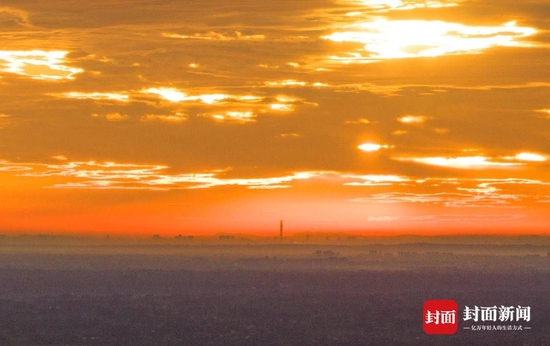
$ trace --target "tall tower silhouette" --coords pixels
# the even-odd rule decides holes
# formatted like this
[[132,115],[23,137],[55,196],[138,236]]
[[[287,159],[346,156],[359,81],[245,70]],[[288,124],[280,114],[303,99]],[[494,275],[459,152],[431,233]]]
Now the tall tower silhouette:
[[283,220],[280,220],[280,233],[279,238],[282,239],[283,239]]

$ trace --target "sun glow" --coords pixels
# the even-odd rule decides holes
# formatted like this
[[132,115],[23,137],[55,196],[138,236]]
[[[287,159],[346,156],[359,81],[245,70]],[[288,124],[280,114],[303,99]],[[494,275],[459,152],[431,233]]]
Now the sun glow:
[[457,54],[469,54],[478,53],[491,47],[502,46],[527,47],[531,44],[520,39],[533,35],[538,31],[533,28],[516,26],[516,22],[509,22],[500,26],[470,26],[442,21],[414,20],[397,20],[380,19],[372,21],[356,23],[348,26],[348,30],[336,32],[322,38],[335,42],[350,42],[364,45],[364,48],[353,52],[348,52],[346,56],[330,58],[335,61],[346,62],[366,62],[388,59],[429,57]]
[[388,145],[384,145],[372,143],[365,143],[358,146],[359,149],[366,152],[374,152],[378,151],[383,148],[387,149],[391,147]]

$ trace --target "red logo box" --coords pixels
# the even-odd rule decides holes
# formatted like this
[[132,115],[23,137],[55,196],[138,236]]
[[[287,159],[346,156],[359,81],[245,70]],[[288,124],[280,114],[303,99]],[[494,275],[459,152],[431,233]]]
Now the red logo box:
[[458,328],[458,304],[453,300],[429,300],[424,303],[423,310],[423,328],[426,334],[453,334],[457,332]]

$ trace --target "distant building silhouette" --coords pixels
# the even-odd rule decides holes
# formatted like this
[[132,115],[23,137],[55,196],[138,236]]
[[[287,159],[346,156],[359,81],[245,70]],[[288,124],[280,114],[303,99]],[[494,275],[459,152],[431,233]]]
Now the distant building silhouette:
[[280,220],[280,233],[279,238],[282,239],[283,239],[283,220]]
[[339,253],[331,250],[318,250],[313,253],[313,257],[318,258],[337,258],[339,255]]
[[180,234],[179,234],[173,238],[176,238],[174,239],[181,240],[187,240],[191,241],[194,240],[194,236],[190,235],[184,236]]

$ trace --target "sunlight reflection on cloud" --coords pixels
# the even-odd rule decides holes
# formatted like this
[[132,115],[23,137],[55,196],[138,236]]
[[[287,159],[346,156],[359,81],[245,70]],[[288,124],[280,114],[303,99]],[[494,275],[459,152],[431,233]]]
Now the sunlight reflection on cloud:
[[5,72],[12,73],[29,77],[33,79],[46,80],[51,80],[74,79],[74,75],[83,72],[83,69],[65,66],[67,51],[44,51],[40,50],[22,51],[14,51],[0,50],[0,61],[4,61],[3,66],[0,66],[0,70]]
[[329,59],[335,62],[349,63],[356,62],[370,62],[387,59],[430,57],[457,54],[468,54],[479,53],[487,48],[499,46],[526,47],[532,45],[520,39],[533,35],[538,31],[533,28],[516,26],[516,22],[509,22],[500,26],[468,26],[463,24],[440,21],[418,20],[392,20],[380,18],[372,21],[364,21],[349,25],[343,30],[321,37],[334,42],[350,42],[364,45],[364,48],[348,53],[344,56],[334,56]]

